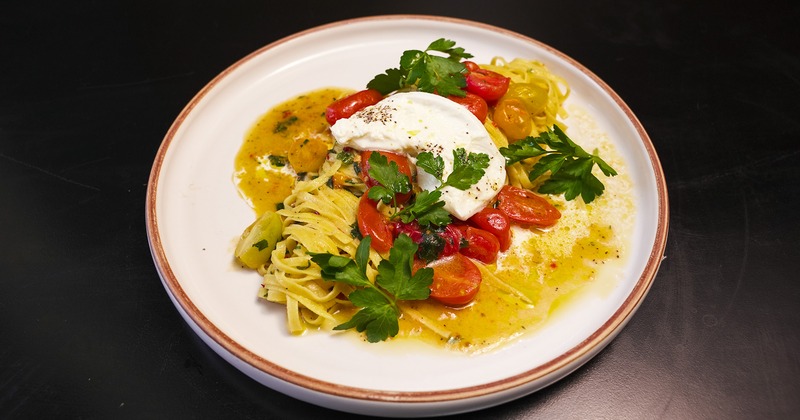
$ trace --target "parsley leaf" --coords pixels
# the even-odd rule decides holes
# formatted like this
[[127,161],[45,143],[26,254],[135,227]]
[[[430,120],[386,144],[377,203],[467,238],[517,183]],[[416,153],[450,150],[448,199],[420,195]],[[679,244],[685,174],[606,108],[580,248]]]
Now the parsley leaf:
[[489,167],[489,155],[482,153],[467,153],[464,148],[459,148],[453,151],[454,159],[453,170],[443,185],[448,185],[463,191],[469,188],[480,180],[485,173],[485,169]]
[[455,47],[456,42],[454,41],[443,38],[439,38],[438,40],[432,42],[428,47],[426,51],[439,51],[448,54],[449,60],[458,61],[465,59],[472,58],[473,56],[460,47]]
[[422,237],[419,243],[418,257],[427,263],[432,261],[438,259],[445,247],[446,242],[442,235],[442,231],[447,228],[441,228],[437,229],[425,229],[422,233]]
[[366,332],[367,340],[372,343],[386,340],[389,337],[396,335],[399,331],[399,327],[398,318],[400,314],[399,309],[395,306],[379,291],[375,289],[359,289],[351,293],[348,297],[355,306],[362,308],[348,321],[335,327],[334,330],[345,330],[354,328],[359,332]]
[[353,156],[352,152],[346,151],[347,150],[343,150],[337,154],[336,158],[342,162],[342,164],[352,164],[354,160],[354,156]]
[[464,148],[458,148],[453,151],[453,170],[448,176],[446,180],[443,180],[444,162],[442,156],[435,156],[430,152],[423,152],[418,155],[417,160],[417,167],[432,175],[442,183],[437,189],[443,188],[446,186],[451,186],[460,190],[466,190],[480,180],[485,173],[485,169],[489,167],[489,155],[482,153],[467,153]]
[[368,172],[369,176],[380,184],[372,187],[368,193],[369,198],[375,200],[379,200],[387,204],[394,201],[396,194],[403,194],[411,191],[411,184],[409,178],[400,172],[397,163],[393,161],[389,162],[385,156],[379,153],[372,153],[369,158],[369,168]]
[[397,212],[394,216],[399,218],[405,223],[410,223],[416,219],[420,225],[424,227],[431,225],[448,225],[451,221],[449,212],[443,208],[445,203],[440,201],[441,193],[438,189],[433,191],[422,190],[416,195],[414,203]]
[[400,310],[397,305],[397,300],[423,300],[428,298],[433,277],[433,269],[423,268],[412,274],[413,259],[418,247],[407,235],[401,234],[395,241],[388,258],[380,262],[374,285],[366,275],[371,240],[370,236],[365,237],[358,246],[354,260],[346,257],[323,253],[310,253],[312,261],[320,267],[322,279],[338,281],[357,287],[347,297],[354,306],[361,308],[350,320],[335,327],[336,331],[355,328],[359,332],[365,332],[368,342],[379,342],[398,334]]
[[597,165],[605,176],[614,176],[618,173],[595,153],[591,155],[570,139],[558,126],[554,125],[552,129],[542,133],[537,137],[529,136],[506,147],[500,148],[500,152],[506,159],[507,166],[531,157],[541,157],[533,166],[528,175],[532,182],[546,173],[550,172],[550,177],[539,187],[538,192],[545,194],[563,194],[567,200],[572,200],[580,195],[584,202],[588,204],[603,193],[604,185],[592,172],[593,166]]
[[[415,201],[398,212],[392,217],[398,217],[406,224],[416,219],[423,228],[431,225],[442,226],[451,223],[450,214],[443,208],[444,202],[440,201],[442,188],[449,186],[462,190],[466,190],[480,180],[484,175],[489,163],[488,155],[481,153],[467,153],[463,147],[453,150],[453,170],[448,176],[446,180],[443,179],[444,167],[444,159],[440,156],[435,156],[430,152],[422,152],[417,157],[417,168],[421,169],[435,177],[441,183],[434,191],[422,191],[416,195]],[[373,194],[371,189],[368,195],[373,199],[384,194],[381,190]]]
[[[354,286],[361,287],[365,287],[372,284],[366,275],[366,266],[360,267],[355,261],[348,258],[331,254],[321,254],[311,253],[311,260],[321,267],[321,275],[324,279],[338,281]],[[367,238],[362,243],[370,241]]]
[[413,242],[408,235],[400,235],[394,243],[387,260],[382,260],[378,267],[378,275],[375,280],[377,284],[400,300],[423,300],[428,298],[430,293],[429,287],[432,282],[433,270],[418,271],[416,275],[412,275],[413,260],[418,248],[417,244]]
[[[377,75],[367,84],[367,88],[376,89],[385,95],[402,88],[415,86],[420,91],[438,94],[444,96],[454,95],[464,97],[465,93],[463,89],[466,85],[466,67],[460,60],[473,57],[461,47],[455,47],[455,41],[440,38],[429,45],[425,51],[415,50],[407,50],[401,55],[399,68],[388,69],[382,74]],[[445,56],[431,54],[428,52],[437,52],[445,54]]]
[[388,94],[403,87],[405,82],[405,72],[397,68],[391,68],[386,70],[383,74],[376,75],[367,85],[368,88],[377,90],[384,95]]
[[285,132],[288,128],[290,126],[298,121],[298,116],[292,115],[279,122],[274,126],[273,132],[275,134]]
[[422,169],[426,172],[432,175],[437,179],[441,181],[443,174],[444,166],[444,162],[441,156],[435,156],[430,152],[426,152],[418,153],[416,166]]

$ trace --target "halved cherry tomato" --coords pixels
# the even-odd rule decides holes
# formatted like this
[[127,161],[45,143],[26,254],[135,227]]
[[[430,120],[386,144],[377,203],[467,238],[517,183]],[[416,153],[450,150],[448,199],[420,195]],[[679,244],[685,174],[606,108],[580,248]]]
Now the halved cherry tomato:
[[468,72],[471,72],[480,69],[480,67],[477,63],[470,61],[464,61],[463,63],[465,66]]
[[404,223],[401,221],[397,220],[390,223],[393,233],[394,237],[398,237],[401,234],[405,234],[410,237],[413,242],[419,244],[423,239],[423,233],[421,228],[416,220],[414,220],[410,223]]
[[357,212],[357,221],[360,233],[365,237],[370,235],[371,239],[371,247],[375,250],[381,253],[385,253],[389,251],[393,244],[393,234],[389,224],[382,214],[378,211],[376,202],[368,198],[366,192],[360,199]]
[[479,228],[492,233],[498,240],[501,251],[505,251],[510,247],[511,239],[510,220],[506,214],[495,208],[491,207],[487,207],[469,218],[468,222]]
[[517,98],[503,98],[497,104],[494,109],[493,116],[494,123],[513,141],[522,139],[530,135],[533,127],[531,116],[523,102]]
[[444,232],[440,235],[445,241],[445,245],[440,256],[440,257],[447,256],[454,254],[460,251],[462,243],[463,235],[460,229],[458,229],[456,225],[451,223],[446,226]]
[[[467,257],[459,253],[454,254],[432,262],[426,266],[434,269],[434,273],[430,297],[446,305],[463,305],[469,303],[478,292],[482,278],[480,271],[475,264]],[[415,259],[414,266],[415,271],[425,266],[424,262]]]
[[498,204],[497,208],[508,216],[512,220],[524,224],[532,225],[538,227],[548,227],[553,225],[557,222],[561,215],[559,211],[550,203],[545,199],[526,189],[505,185],[497,195]]
[[540,80],[529,83],[515,83],[509,86],[506,96],[510,98],[512,97],[518,99],[523,102],[526,108],[531,115],[536,115],[544,111],[548,101],[549,91],[549,85],[543,81]]
[[331,126],[338,120],[344,118],[348,118],[358,111],[368,106],[373,105],[383,99],[383,95],[375,89],[366,89],[347,96],[331,103],[326,109],[326,120]]
[[464,62],[469,72],[466,76],[466,90],[483,98],[488,102],[492,102],[501,98],[507,91],[509,87],[510,79],[494,71],[483,69],[471,62]]
[[491,264],[496,260],[500,247],[498,239],[491,233],[482,229],[467,225],[458,225],[457,228],[461,231],[463,238],[467,241],[467,246],[460,249],[460,253],[468,257],[478,260],[487,264]]
[[466,91],[466,95],[462,97],[451,95],[448,98],[455,102],[464,106],[483,123],[488,115],[488,106],[487,101],[475,94]]
[[[388,162],[394,162],[397,164],[399,172],[407,176],[410,182],[412,181],[411,165],[407,156],[397,153],[382,151],[361,151],[361,176],[368,187],[371,187],[378,184],[378,182],[371,178],[368,173],[370,167],[369,164],[369,158],[373,153],[377,153],[387,158]],[[410,193],[398,194],[396,196],[397,204],[402,204],[408,201],[411,195],[411,191]]]
[[[449,224],[443,229],[422,228],[416,220],[409,223],[404,223],[400,221],[395,221],[390,224],[395,238],[401,234],[405,234],[411,238],[411,240],[420,246],[416,255],[418,259],[425,260],[436,260],[459,252],[461,248],[463,235],[460,230],[456,228],[454,224]],[[439,238],[443,242],[438,242]]]

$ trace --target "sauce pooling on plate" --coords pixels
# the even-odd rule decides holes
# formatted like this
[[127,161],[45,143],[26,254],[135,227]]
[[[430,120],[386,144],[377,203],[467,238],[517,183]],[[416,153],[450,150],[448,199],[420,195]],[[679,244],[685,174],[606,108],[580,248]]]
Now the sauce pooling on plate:
[[236,157],[234,179],[241,194],[259,215],[266,211],[273,211],[290,194],[298,172],[312,172],[317,171],[334,141],[324,116],[326,107],[332,102],[352,92],[351,90],[330,88],[314,91],[285,102],[275,107],[261,117],[249,131]]

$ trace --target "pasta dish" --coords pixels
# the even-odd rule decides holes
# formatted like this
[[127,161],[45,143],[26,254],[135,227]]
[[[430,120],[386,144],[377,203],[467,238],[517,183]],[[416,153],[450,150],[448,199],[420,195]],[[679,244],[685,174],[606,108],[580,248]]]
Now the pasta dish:
[[398,65],[368,81],[366,89],[320,88],[294,97],[267,111],[247,134],[235,162],[234,179],[241,194],[255,210],[257,218],[242,234],[234,254],[239,264],[260,274],[259,298],[285,306],[288,332],[299,335],[311,330],[355,334],[372,343],[412,338],[466,352],[487,351],[537,328],[573,295],[592,288],[601,292],[606,281],[613,281],[626,257],[634,209],[624,163],[605,134],[598,130],[584,110],[569,108],[569,85],[540,61],[496,57],[482,65],[470,60],[472,56],[452,41],[440,38],[423,50],[405,50]]

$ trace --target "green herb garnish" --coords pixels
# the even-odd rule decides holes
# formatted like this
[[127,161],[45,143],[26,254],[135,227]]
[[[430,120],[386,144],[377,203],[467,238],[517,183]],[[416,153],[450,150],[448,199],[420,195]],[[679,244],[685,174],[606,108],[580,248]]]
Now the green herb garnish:
[[267,158],[271,165],[277,167],[282,167],[286,165],[287,161],[287,157],[275,155],[269,155]]
[[443,179],[444,162],[442,156],[435,156],[430,152],[422,152],[417,157],[417,166],[432,175],[443,184],[438,188],[446,186],[451,186],[460,190],[466,190],[479,181],[485,173],[485,169],[489,166],[489,155],[482,153],[467,153],[464,148],[458,148],[453,151],[454,159],[453,170],[448,176],[446,180]]
[[335,327],[335,331],[355,328],[358,332],[366,332],[366,337],[369,342],[378,342],[394,336],[399,332],[399,322],[400,310],[396,303],[401,300],[426,300],[429,296],[434,271],[429,268],[422,268],[412,275],[413,258],[418,247],[406,234],[401,234],[395,241],[388,258],[380,262],[374,284],[369,280],[366,274],[371,237],[365,237],[358,246],[354,260],[346,257],[324,253],[311,253],[311,260],[320,266],[322,279],[341,282],[357,287],[347,298],[357,307],[362,308],[348,321]]
[[450,213],[442,207],[446,204],[440,200],[441,196],[441,191],[437,189],[433,191],[422,191],[416,195],[414,202],[392,216],[399,218],[405,223],[410,223],[416,219],[420,226],[425,227],[432,225],[441,226],[451,223]]
[[336,158],[342,162],[344,164],[349,164],[353,163],[354,159],[353,153],[346,151],[343,150],[336,155]]
[[411,191],[411,183],[408,177],[400,172],[397,163],[393,161],[390,162],[385,156],[379,153],[372,153],[369,158],[369,168],[368,173],[370,177],[379,183],[369,189],[368,195],[371,200],[381,200],[384,204],[395,203],[397,194],[404,194]]
[[[385,73],[376,76],[367,84],[367,88],[376,89],[385,95],[399,89],[412,86],[421,91],[446,96],[453,95],[462,97],[466,95],[463,89],[466,85],[466,67],[460,60],[471,58],[471,54],[465,52],[463,48],[455,47],[456,42],[441,38],[429,44],[425,51],[415,50],[407,50],[401,56],[399,68],[387,69]],[[446,57],[429,53],[434,51],[446,54]]]
[[506,159],[507,166],[532,157],[541,157],[533,166],[528,175],[531,182],[550,171],[550,177],[539,187],[538,192],[545,194],[559,194],[564,193],[566,200],[572,200],[580,195],[585,203],[589,203],[604,192],[604,186],[600,180],[591,173],[595,163],[605,176],[614,176],[618,173],[597,155],[588,153],[569,138],[558,126],[554,125],[552,129],[542,133],[537,137],[529,136],[508,146],[500,148],[500,152]]
[[277,123],[273,130],[273,133],[277,134],[278,133],[283,132],[287,130],[289,126],[297,122],[298,118],[298,117],[293,115]]
[[416,219],[423,228],[431,225],[442,226],[450,223],[450,214],[443,208],[444,202],[440,201],[441,191],[444,187],[451,186],[460,190],[466,190],[480,180],[484,175],[489,163],[488,155],[481,153],[467,153],[462,147],[453,151],[454,159],[452,172],[448,175],[447,179],[443,179],[444,163],[442,156],[435,156],[430,152],[422,152],[417,157],[417,167],[434,176],[441,183],[434,191],[423,191],[419,193],[413,203],[399,211],[395,216],[400,218],[406,224]]
[[356,239],[361,240],[363,239],[363,236],[360,231],[357,220],[351,226],[350,233],[352,237]]
[[261,251],[269,247],[269,242],[265,239],[263,239],[253,244],[252,246],[258,249],[258,251]]
[[427,263],[437,259],[444,249],[446,244],[445,239],[441,236],[442,231],[438,229],[436,230],[427,229],[422,232],[422,238],[419,244],[419,249],[417,255],[418,257]]

